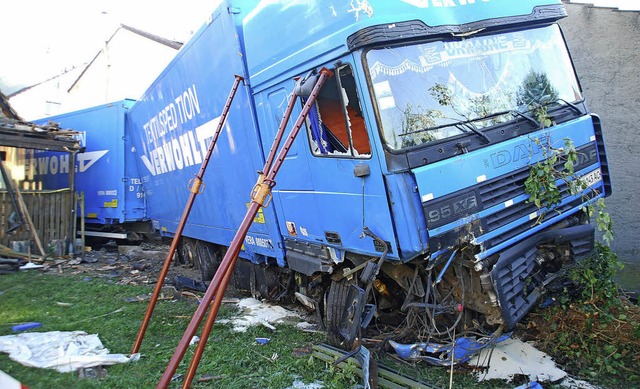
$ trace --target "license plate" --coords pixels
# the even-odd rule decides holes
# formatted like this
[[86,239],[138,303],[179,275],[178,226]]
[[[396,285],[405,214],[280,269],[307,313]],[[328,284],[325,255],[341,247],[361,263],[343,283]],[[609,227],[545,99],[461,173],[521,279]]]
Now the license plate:
[[594,186],[602,181],[602,176],[601,171],[600,169],[596,169],[580,177],[580,180],[585,183],[588,187]]

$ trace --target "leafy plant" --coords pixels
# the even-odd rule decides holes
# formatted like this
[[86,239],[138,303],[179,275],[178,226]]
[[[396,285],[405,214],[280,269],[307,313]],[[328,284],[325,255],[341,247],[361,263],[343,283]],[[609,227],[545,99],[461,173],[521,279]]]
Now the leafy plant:
[[[525,193],[529,195],[528,202],[534,203],[540,212],[536,223],[540,222],[548,211],[553,210],[562,200],[562,195],[559,184],[566,185],[571,195],[576,195],[582,193],[582,197],[585,201],[589,200],[596,194],[594,190],[585,192],[589,187],[588,183],[575,174],[575,168],[579,155],[572,140],[568,138],[564,139],[563,147],[559,148],[552,145],[549,137],[545,137],[546,141],[544,143],[538,138],[532,139],[542,150],[542,160],[530,167],[530,173],[524,184]],[[602,234],[602,239],[608,246],[613,239],[613,229],[612,220],[606,209],[604,199],[600,198],[596,202],[586,206],[585,210],[590,217],[595,217],[595,225]],[[544,106],[538,106],[533,110],[542,129],[549,127],[553,123]]]
[[[574,145],[570,139],[565,139],[564,148],[554,148],[548,140],[545,145],[537,138],[533,140],[542,150],[543,159],[539,162],[531,166],[529,176],[525,181],[525,191],[529,196],[528,202],[533,202],[540,211],[544,208],[552,209],[562,201],[562,194],[557,183],[565,183],[569,186],[571,194],[576,194],[585,189],[587,185],[575,177],[574,164],[578,159],[578,155]],[[543,119],[538,122],[546,124],[547,119]],[[557,167],[560,162],[563,168],[559,169]],[[541,213],[539,220],[544,216],[544,213]]]
[[536,345],[549,354],[559,363],[574,374],[609,387],[618,388],[637,387],[640,382],[640,374],[637,370],[637,366],[640,361],[640,307],[634,304],[621,293],[612,277],[623,267],[608,246],[597,243],[592,255],[581,260],[569,275],[574,284],[567,288],[555,299],[561,303],[530,315],[526,336],[536,339]]
[[593,254],[579,262],[577,267],[571,273],[571,279],[582,289],[581,296],[584,301],[602,301],[606,303],[618,295],[618,286],[613,279],[617,272],[623,268],[622,264],[608,246],[596,242],[596,246]]

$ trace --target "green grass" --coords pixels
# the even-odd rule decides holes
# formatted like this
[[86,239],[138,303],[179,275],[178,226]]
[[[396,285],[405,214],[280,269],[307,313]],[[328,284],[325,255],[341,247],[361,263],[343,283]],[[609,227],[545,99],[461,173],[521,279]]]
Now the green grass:
[[[0,276],[0,329],[0,335],[12,335],[11,326],[25,322],[40,322],[42,327],[32,330],[37,332],[82,330],[90,334],[98,334],[105,347],[112,353],[129,354],[148,303],[148,302],[127,303],[124,299],[152,291],[149,287],[115,285],[112,280],[96,278],[92,279],[28,272]],[[275,334],[263,327],[252,328],[245,333],[234,333],[227,325],[215,324],[194,381],[205,375],[215,376],[215,380],[204,383],[194,383],[193,387],[250,388],[284,388],[292,385],[296,378],[308,383],[321,379],[327,387],[350,387],[350,378],[329,373],[329,368],[319,361],[309,357],[295,358],[291,350],[324,341],[324,335],[301,332],[290,326],[279,326]],[[80,379],[76,373],[59,373],[54,370],[25,367],[9,359],[7,354],[0,354],[0,369],[32,388],[154,388],[160,378],[196,308],[195,299],[177,301],[159,300],[141,347],[142,358],[137,362],[108,366],[106,379]],[[195,349],[193,345],[187,352],[177,372],[184,375]],[[222,305],[218,318],[228,317],[234,313],[233,309]],[[255,337],[270,337],[271,341],[262,347],[256,344]],[[181,382],[175,382],[171,387],[180,387]]]
[[[0,336],[12,334],[11,325],[33,321],[42,323],[42,327],[32,330],[40,332],[81,330],[91,334],[98,334],[105,347],[112,353],[129,354],[149,302],[125,302],[127,298],[149,293],[153,290],[148,286],[116,285],[114,279],[95,277],[59,275],[50,273],[24,272],[0,276]],[[245,333],[234,333],[228,325],[215,324],[194,380],[192,388],[289,388],[296,379],[308,384],[320,380],[325,388],[349,388],[362,384],[353,371],[341,370],[308,355],[293,357],[292,350],[327,341],[323,334],[302,332],[291,326],[279,325],[274,333],[262,326],[252,327]],[[196,308],[196,299],[159,300],[141,348],[142,358],[137,362],[107,366],[107,377],[102,379],[80,379],[77,373],[59,373],[54,370],[25,367],[9,359],[7,354],[0,353],[0,369],[32,388],[155,388]],[[439,387],[449,387],[449,369],[430,366],[425,363],[398,363],[385,353],[373,354],[377,360],[386,366]],[[514,388],[517,384],[498,381],[478,383],[472,374],[457,368],[453,378],[455,388]],[[176,374],[185,374],[196,347],[190,346]],[[217,319],[228,318],[235,314],[235,307],[223,305]],[[268,337],[272,340],[262,347],[256,343],[255,337]],[[212,380],[202,383],[196,381],[203,376],[212,376]],[[181,381],[175,381],[170,387],[175,388],[181,387]]]

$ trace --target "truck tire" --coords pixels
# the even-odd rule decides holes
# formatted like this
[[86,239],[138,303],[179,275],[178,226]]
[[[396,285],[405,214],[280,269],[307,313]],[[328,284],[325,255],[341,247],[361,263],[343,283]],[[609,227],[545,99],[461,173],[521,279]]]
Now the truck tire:
[[203,282],[210,281],[213,279],[223,257],[223,253],[219,247],[211,243],[198,240],[196,245],[197,261],[195,264],[200,272]]
[[[352,302],[350,300],[350,291],[354,282],[346,279],[338,281],[332,281],[325,300],[325,327],[327,331],[328,342],[332,345],[349,351],[353,346],[355,338],[350,340],[346,339],[341,333],[348,310]],[[360,316],[358,313],[356,326],[359,326]]]
[[180,240],[179,245],[177,249],[178,259],[178,263],[184,264],[190,266],[195,266],[197,257],[196,246],[197,241],[194,239],[186,237],[182,237]]

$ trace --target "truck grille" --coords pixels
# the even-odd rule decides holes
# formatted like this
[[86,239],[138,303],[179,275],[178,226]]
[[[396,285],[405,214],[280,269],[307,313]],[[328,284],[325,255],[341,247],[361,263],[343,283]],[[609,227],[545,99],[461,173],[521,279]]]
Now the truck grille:
[[[454,198],[461,193],[475,193],[479,206],[476,211],[484,210],[502,204],[512,199],[525,194],[524,183],[529,175],[529,167],[524,167],[513,172],[481,183],[474,187],[447,196],[442,200]],[[480,218],[476,227],[475,236],[477,237],[496,230],[517,220],[533,214],[538,210],[535,204],[524,201],[520,201],[508,207],[503,208],[490,215]],[[491,248],[516,236],[531,228],[537,219],[515,226],[501,234],[488,239],[484,243],[485,249]],[[598,152],[594,142],[577,149],[578,153],[581,157],[575,167],[576,172],[598,162]],[[430,246],[433,251],[455,244],[459,233],[454,229],[438,236],[431,236]],[[548,220],[559,213],[563,213],[573,209],[583,203],[585,199],[577,199],[569,203],[556,207],[550,212],[543,216],[542,221]],[[558,187],[562,199],[570,195],[568,186],[565,182]],[[425,215],[428,221],[428,210],[437,207],[438,201],[436,200],[424,204]],[[559,161],[554,167],[558,170],[563,169],[563,161]],[[432,224],[428,223],[430,229],[442,226],[436,223]],[[600,191],[597,191],[591,195],[597,195]]]

